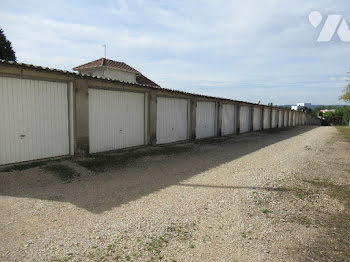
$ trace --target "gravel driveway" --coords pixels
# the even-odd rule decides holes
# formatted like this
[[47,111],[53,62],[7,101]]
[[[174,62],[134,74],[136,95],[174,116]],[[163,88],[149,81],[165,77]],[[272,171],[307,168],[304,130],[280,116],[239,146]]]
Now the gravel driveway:
[[[322,250],[321,236],[327,236],[327,227],[318,224],[319,207],[326,215],[343,214],[347,204],[327,193],[327,188],[321,190],[315,181],[324,181],[330,177],[334,183],[349,186],[349,143],[344,142],[335,127],[298,127],[290,130],[254,133],[228,138],[221,138],[200,142],[138,150],[124,155],[108,155],[46,163],[40,166],[19,171],[0,172],[0,261],[7,261],[316,261],[322,260],[321,252],[311,250]],[[344,249],[336,254],[344,255]]]

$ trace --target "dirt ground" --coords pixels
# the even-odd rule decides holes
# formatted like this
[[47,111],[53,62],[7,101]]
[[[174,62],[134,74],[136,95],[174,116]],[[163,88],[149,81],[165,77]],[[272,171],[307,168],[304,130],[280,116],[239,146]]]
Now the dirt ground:
[[299,127],[287,130],[256,133],[185,144],[134,150],[121,153],[98,155],[91,157],[36,163],[3,170],[0,174],[0,261],[209,261],[350,261],[350,142],[346,141],[335,127]]

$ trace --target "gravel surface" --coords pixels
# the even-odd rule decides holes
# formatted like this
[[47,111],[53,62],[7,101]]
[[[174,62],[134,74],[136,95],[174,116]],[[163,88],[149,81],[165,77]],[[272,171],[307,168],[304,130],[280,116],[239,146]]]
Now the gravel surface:
[[308,190],[317,186],[312,179],[337,174],[334,178],[335,183],[349,183],[349,148],[334,127],[298,127],[290,130],[254,133],[233,137],[162,147],[154,149],[139,149],[137,158],[129,154],[121,160],[119,154],[106,159],[87,158],[50,162],[42,166],[19,171],[0,172],[0,261],[321,261],[310,250],[323,245],[319,240],[326,232],[325,227],[313,226],[320,219],[314,216],[321,211],[312,209],[316,204],[326,215],[344,211],[344,203],[319,190],[312,197]]

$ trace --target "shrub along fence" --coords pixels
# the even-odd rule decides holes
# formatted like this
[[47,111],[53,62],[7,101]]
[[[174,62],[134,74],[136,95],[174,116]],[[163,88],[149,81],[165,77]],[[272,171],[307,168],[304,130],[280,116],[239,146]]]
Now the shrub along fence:
[[58,70],[23,64],[0,61],[0,139],[0,165],[46,158],[84,153],[94,153],[137,146],[162,144],[250,132],[273,128],[280,128],[304,125],[320,125],[319,120],[312,115],[283,108],[272,107],[239,101],[193,94],[146,85],[134,84]]

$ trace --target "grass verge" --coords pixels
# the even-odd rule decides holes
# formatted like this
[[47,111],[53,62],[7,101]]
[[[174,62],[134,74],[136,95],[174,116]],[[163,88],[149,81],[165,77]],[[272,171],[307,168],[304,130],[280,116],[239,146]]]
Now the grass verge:
[[342,134],[347,141],[350,141],[350,126],[337,126],[337,128]]

